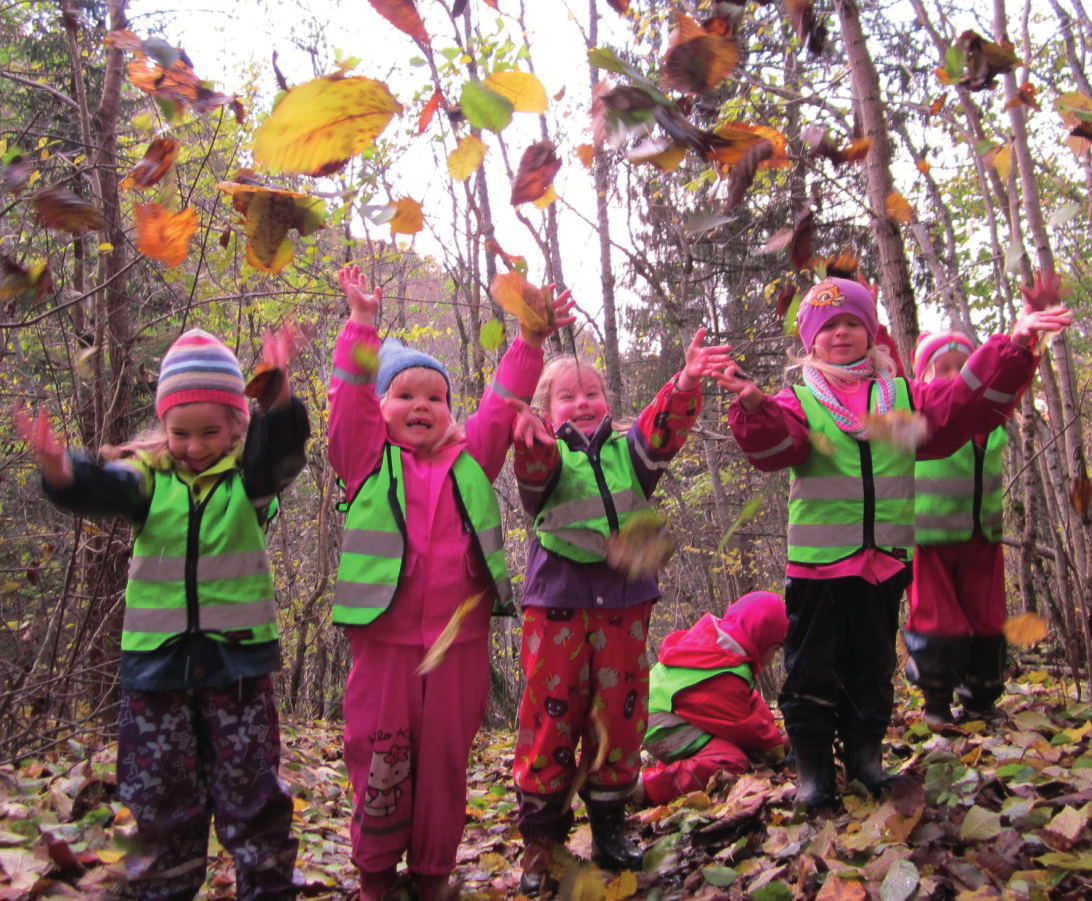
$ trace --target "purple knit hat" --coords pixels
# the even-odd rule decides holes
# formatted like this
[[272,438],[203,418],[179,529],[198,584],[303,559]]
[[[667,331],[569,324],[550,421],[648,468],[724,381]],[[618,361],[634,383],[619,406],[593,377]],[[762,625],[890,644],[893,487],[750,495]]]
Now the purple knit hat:
[[953,350],[959,350],[971,356],[975,349],[973,341],[964,333],[954,330],[933,333],[921,333],[912,355],[914,375],[915,379],[921,379],[926,371],[938,355]]
[[167,351],[161,363],[157,386],[156,403],[157,416],[161,419],[168,410],[175,406],[189,403],[212,402],[225,404],[246,412],[248,408],[244,392],[245,386],[238,361],[234,355],[219,339],[200,329],[192,329],[180,336]]
[[806,352],[810,353],[816,335],[827,321],[840,313],[848,313],[858,318],[864,325],[869,334],[871,343],[875,343],[879,325],[877,316],[875,300],[870,290],[856,281],[841,278],[829,277],[819,282],[810,289],[801,301],[797,321],[799,332]]

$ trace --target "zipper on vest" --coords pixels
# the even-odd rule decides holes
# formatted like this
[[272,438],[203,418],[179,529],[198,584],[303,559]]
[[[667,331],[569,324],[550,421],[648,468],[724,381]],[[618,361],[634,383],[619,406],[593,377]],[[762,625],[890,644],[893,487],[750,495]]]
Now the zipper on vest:
[[867,442],[858,441],[860,456],[863,493],[863,534],[862,547],[870,549],[876,548],[875,539],[875,488],[873,466],[870,447]]
[[619,529],[619,523],[616,508],[602,469],[600,455],[598,450],[588,450],[587,455],[593,471],[598,489],[600,493],[607,519],[610,533],[617,533]]
[[204,512],[213,494],[223,483],[230,473],[225,473],[212,488],[201,503],[195,503],[192,496],[192,486],[187,486],[187,494],[190,507],[188,519],[184,576],[187,617],[187,634],[197,634],[201,632],[199,610],[199,601],[197,572],[200,548],[200,531]]
[[981,448],[972,440],[972,445],[974,453],[974,491],[972,509],[972,532],[985,533],[982,524],[982,508],[984,489],[984,470],[985,448]]

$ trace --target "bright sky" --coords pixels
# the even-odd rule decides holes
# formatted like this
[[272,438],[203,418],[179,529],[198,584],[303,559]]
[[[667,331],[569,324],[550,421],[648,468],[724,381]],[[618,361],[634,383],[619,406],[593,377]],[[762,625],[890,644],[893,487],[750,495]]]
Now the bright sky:
[[[270,61],[274,50],[278,52],[278,64],[290,84],[314,78],[315,70],[330,71],[334,54],[363,60],[352,72],[384,81],[406,108],[404,122],[412,122],[419,108],[409,101],[428,81],[428,69],[410,65],[409,60],[421,55],[412,41],[377,14],[365,0],[280,0],[240,0],[215,6],[206,0],[130,0],[130,27],[141,36],[148,35],[154,13],[167,19],[165,38],[187,50],[199,77],[215,80],[222,91],[233,93],[256,76],[268,99],[276,89]],[[550,122],[561,116],[567,134],[558,149],[564,163],[554,185],[560,196],[593,222],[595,217],[591,176],[572,155],[574,145],[590,140],[590,86],[582,33],[564,0],[525,0],[534,69],[551,98],[564,91],[562,101],[551,100]],[[563,271],[581,307],[594,314],[601,308],[598,240],[593,227],[560,206]],[[445,186],[447,173],[436,179],[436,166],[424,135],[414,140],[396,166],[395,190],[424,202],[426,217],[441,235],[449,206]],[[544,281],[543,257],[524,226],[515,219],[508,201],[510,190],[493,136],[483,136],[491,148],[486,163],[491,179],[492,210],[498,225],[498,240],[507,252],[527,257],[531,281]],[[513,169],[526,146],[540,139],[538,117],[519,113],[503,133]],[[448,21],[438,0],[419,2],[436,49],[454,46]],[[601,45],[613,29],[617,47],[620,21],[602,2]],[[413,244],[419,254],[440,255],[436,237],[421,232]],[[497,16],[480,0],[470,0],[476,15],[486,24]],[[587,17],[588,0],[574,0],[581,22]],[[527,204],[521,210],[534,223],[542,214]],[[506,0],[501,10],[514,11],[516,3]],[[373,227],[373,234],[385,236],[385,229]],[[315,47],[314,57],[302,48]],[[625,237],[620,226],[615,238]]]

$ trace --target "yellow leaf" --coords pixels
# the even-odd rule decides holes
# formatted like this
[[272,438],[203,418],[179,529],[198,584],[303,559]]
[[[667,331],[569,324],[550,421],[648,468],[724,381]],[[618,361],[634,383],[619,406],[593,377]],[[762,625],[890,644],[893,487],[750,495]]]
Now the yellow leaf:
[[1036,614],[1032,613],[1025,613],[1008,619],[1003,627],[1004,635],[1009,642],[1020,647],[1029,647],[1046,638],[1049,631],[1046,621]]
[[490,292],[497,304],[507,312],[517,317],[521,323],[532,331],[540,333],[547,331],[549,327],[547,318],[550,305],[542,296],[543,292],[535,286],[530,285],[522,275],[514,271],[496,276],[490,286]]
[[427,652],[416,670],[418,675],[426,674],[436,669],[444,659],[447,651],[457,636],[463,621],[466,617],[485,597],[485,592],[481,592],[464,600],[457,608],[439,636]]
[[399,233],[411,235],[421,231],[423,227],[423,216],[421,204],[411,198],[405,197],[399,199],[394,202],[395,211],[393,217],[389,220],[392,236]]
[[1010,142],[994,148],[985,154],[985,162],[989,165],[993,167],[1003,181],[1007,181],[1011,172],[1012,156],[1012,147]]
[[593,145],[585,143],[579,145],[575,148],[575,152],[578,158],[586,169],[591,169],[594,158],[594,149]]
[[259,255],[253,242],[248,242],[246,249],[246,258],[248,263],[261,271],[273,274],[279,273],[292,259],[294,255],[294,247],[290,238],[286,236],[268,258]]
[[631,870],[624,870],[608,882],[606,886],[604,901],[622,901],[636,894],[638,887],[636,875]]
[[533,202],[533,205],[540,210],[544,210],[559,199],[553,184],[546,187],[546,191],[543,195]]
[[495,73],[485,79],[484,84],[492,90],[505,97],[512,103],[514,111],[541,114],[547,110],[548,100],[544,87],[536,75],[515,70],[509,70]]
[[105,864],[112,864],[120,861],[125,857],[125,852],[120,850],[106,849],[100,849],[95,852],[99,860]]
[[602,878],[602,872],[595,866],[591,864],[584,864],[569,871],[562,883],[558,897],[573,901],[605,901],[605,891]]
[[905,224],[911,221],[914,217],[914,211],[910,204],[902,194],[896,191],[893,191],[887,196],[886,207],[887,214],[898,223]]
[[457,146],[448,157],[448,170],[453,179],[457,181],[464,181],[480,167],[488,149],[484,142],[474,134],[462,137]]
[[279,102],[270,117],[256,132],[253,151],[255,160],[271,170],[303,174],[314,174],[331,165],[352,157],[367,149],[388,125],[394,114],[401,114],[403,108],[382,82],[362,77],[321,77],[293,88]]

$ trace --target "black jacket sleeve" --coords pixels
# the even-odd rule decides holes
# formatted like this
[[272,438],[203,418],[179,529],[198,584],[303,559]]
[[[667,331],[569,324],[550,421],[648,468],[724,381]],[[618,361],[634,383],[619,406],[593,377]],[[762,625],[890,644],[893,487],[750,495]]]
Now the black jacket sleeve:
[[142,525],[147,516],[152,498],[145,493],[143,478],[139,472],[128,466],[116,463],[99,464],[83,452],[72,453],[73,482],[62,489],[42,479],[44,494],[59,508],[78,515],[94,518],[122,517],[134,525]]
[[259,509],[267,507],[277,495],[295,479],[306,464],[305,446],[310,436],[309,420],[304,403],[294,396],[285,408],[271,410],[265,414],[257,413],[251,418],[240,464],[243,479],[248,495]]

